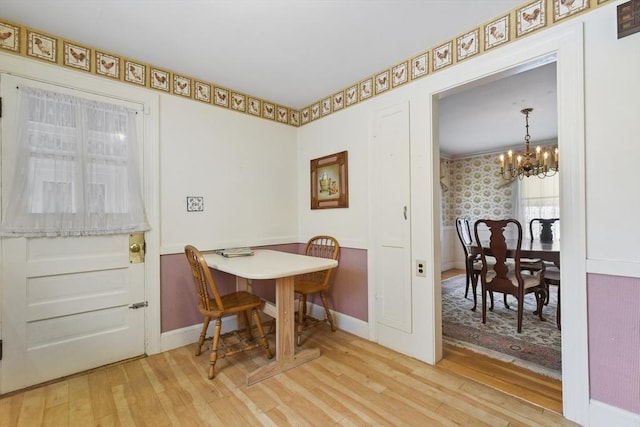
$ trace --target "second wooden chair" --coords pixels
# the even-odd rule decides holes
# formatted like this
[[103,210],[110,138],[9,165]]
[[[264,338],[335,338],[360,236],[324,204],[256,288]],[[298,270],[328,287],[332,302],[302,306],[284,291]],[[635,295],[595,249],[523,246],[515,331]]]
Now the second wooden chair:
[[[301,345],[303,331],[315,326],[321,322],[329,323],[333,332],[337,329],[332,315],[328,305],[326,294],[330,286],[334,269],[332,269],[315,272],[297,276],[294,283],[294,292],[299,296],[299,300],[297,322],[297,333],[296,344]],[[339,243],[334,237],[321,235],[311,238],[307,243],[304,250],[304,254],[310,256],[326,258],[337,260],[339,255],[340,249]],[[312,294],[318,294],[325,311],[325,318],[321,319],[315,318],[308,313],[307,308],[308,296]]]

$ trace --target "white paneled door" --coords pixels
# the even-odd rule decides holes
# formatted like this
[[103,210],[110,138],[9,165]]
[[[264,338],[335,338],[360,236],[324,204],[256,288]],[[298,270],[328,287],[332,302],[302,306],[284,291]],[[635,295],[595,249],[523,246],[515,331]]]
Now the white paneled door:
[[412,333],[412,297],[410,239],[411,235],[410,220],[410,167],[409,107],[406,102],[377,112],[374,119],[372,144],[373,162],[370,184],[372,188],[372,224],[374,228],[374,275],[378,340],[380,344],[402,351]]
[[[0,394],[49,380],[143,354],[145,350],[145,280],[144,263],[129,263],[129,234],[109,236],[62,238],[2,238],[2,272],[1,329],[3,349],[0,364]],[[2,195],[4,207],[14,168],[8,163],[15,153],[14,139],[15,87],[21,84],[46,87],[42,84],[4,75],[0,79],[3,100],[2,137]],[[65,91],[61,88],[48,86],[48,90]],[[143,125],[139,123],[138,132],[141,136]],[[137,303],[142,303],[140,308],[130,308]],[[106,102],[117,103],[112,99],[102,99]],[[141,137],[138,146],[143,147]],[[97,100],[96,95],[87,95]]]

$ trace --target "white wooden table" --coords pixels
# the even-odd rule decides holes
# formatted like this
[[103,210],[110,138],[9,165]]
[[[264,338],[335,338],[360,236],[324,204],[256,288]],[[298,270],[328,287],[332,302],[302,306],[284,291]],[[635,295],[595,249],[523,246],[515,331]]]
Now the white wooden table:
[[203,254],[208,266],[214,269],[235,275],[238,290],[248,289],[248,279],[276,279],[276,306],[266,302],[264,312],[276,318],[276,360],[250,373],[247,379],[247,384],[253,384],[319,357],[320,353],[319,348],[305,348],[296,352],[295,339],[294,279],[296,275],[338,267],[337,260],[313,257],[271,250],[255,250],[253,256],[226,258],[217,254]]

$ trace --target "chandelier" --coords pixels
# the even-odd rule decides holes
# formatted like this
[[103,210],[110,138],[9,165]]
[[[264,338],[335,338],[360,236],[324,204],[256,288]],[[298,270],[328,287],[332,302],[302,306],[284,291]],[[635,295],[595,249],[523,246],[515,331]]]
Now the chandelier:
[[557,147],[536,147],[535,151],[530,150],[529,120],[529,115],[533,110],[533,108],[526,108],[520,111],[525,115],[526,129],[526,134],[524,138],[525,144],[525,149],[524,153],[515,153],[511,150],[499,156],[501,166],[500,173],[501,177],[506,180],[511,180],[517,178],[522,179],[525,177],[536,176],[540,178],[555,175],[558,171],[558,159],[559,155]]

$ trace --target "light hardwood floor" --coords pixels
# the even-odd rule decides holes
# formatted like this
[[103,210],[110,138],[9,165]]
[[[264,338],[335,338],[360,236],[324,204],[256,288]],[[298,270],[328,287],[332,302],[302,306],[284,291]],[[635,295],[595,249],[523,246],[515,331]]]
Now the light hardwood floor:
[[[458,374],[490,386],[504,392],[558,413],[562,413],[562,382],[558,380],[536,373],[509,363],[493,359],[468,350],[444,344],[443,359],[438,364],[440,368],[451,370]],[[454,269],[442,272],[442,281],[461,274],[465,275],[465,270]]]
[[[216,379],[207,380],[208,353],[195,358],[193,345],[91,371],[46,385],[11,394],[0,399],[0,426],[7,426],[220,426],[270,425],[281,426],[413,426],[458,425],[524,426],[575,425],[554,412],[465,377],[466,364],[459,361],[467,356],[450,349],[445,359],[436,366],[432,366],[342,331],[332,332],[324,325],[309,332],[305,345],[318,346],[322,357],[301,366],[251,386],[246,385],[246,373],[268,362],[260,350],[220,360],[216,367]],[[474,358],[473,364],[491,377],[492,366],[483,366]]]

